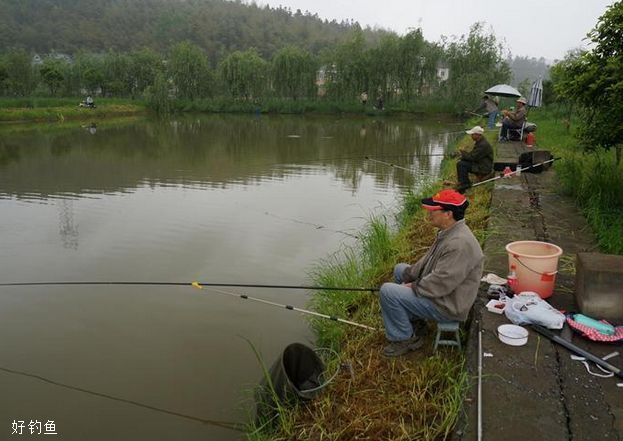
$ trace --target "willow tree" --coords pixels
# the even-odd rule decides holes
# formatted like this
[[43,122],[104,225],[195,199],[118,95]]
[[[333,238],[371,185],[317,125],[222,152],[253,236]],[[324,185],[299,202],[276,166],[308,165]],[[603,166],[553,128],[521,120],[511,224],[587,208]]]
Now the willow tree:
[[144,49],[130,53],[130,76],[132,80],[131,96],[134,98],[143,94],[148,87],[154,84],[156,76],[164,71],[164,66],[162,58],[155,52],[149,49]]
[[449,43],[445,43],[445,55],[449,70],[449,78],[445,85],[446,96],[455,103],[457,110],[472,107],[479,101],[484,90],[496,84],[508,82],[511,75],[510,69],[503,56],[504,49],[502,44],[498,42],[494,34],[485,32],[483,28],[483,23],[475,23],[470,29],[469,34]]
[[581,122],[578,133],[579,138],[586,149],[604,148],[605,149],[616,148],[617,165],[621,160],[621,149],[623,140],[623,0],[611,5],[604,15],[600,17],[597,26],[587,35],[593,44],[592,50],[571,55],[553,69],[556,82],[555,88],[557,93],[568,100],[578,105],[581,111]]
[[287,97],[295,100],[302,97],[309,98],[314,98],[316,94],[316,86],[315,82],[318,63],[312,55],[308,52],[292,46],[288,46],[278,51],[273,58],[271,66],[272,78],[272,82],[275,92],[282,97]]
[[[400,57],[400,43],[401,39],[396,35],[390,34],[382,37],[377,47],[370,49],[368,69],[370,93],[381,91],[394,90],[397,88],[399,75],[398,68]],[[377,97],[371,95],[372,100]]]
[[192,100],[205,97],[209,95],[212,87],[213,77],[209,67],[208,61],[200,47],[188,42],[183,42],[176,45],[172,48],[168,66],[167,66],[169,74],[176,88],[178,97]]
[[254,48],[243,52],[236,51],[227,56],[219,65],[218,71],[229,91],[234,98],[241,98],[246,100],[255,99],[261,97],[265,92],[267,83],[268,63],[262,59]]
[[[366,49],[364,36],[362,30],[358,27],[356,27],[350,40],[338,45],[333,52],[332,57],[331,68],[327,69],[328,77],[327,91],[329,96],[348,101],[357,99],[363,91],[368,91],[369,87],[369,53]],[[369,95],[373,92],[369,90]]]

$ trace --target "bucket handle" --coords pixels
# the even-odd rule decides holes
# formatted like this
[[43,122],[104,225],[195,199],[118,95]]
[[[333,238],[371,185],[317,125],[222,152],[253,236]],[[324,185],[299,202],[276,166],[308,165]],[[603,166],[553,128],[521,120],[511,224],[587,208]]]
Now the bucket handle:
[[[316,387],[299,391],[302,393],[305,393],[318,391],[324,388],[330,384],[335,378],[338,374],[340,370],[340,365],[338,362],[338,367],[329,379],[322,384]],[[340,359],[339,354],[334,350],[330,348],[317,348],[313,351],[318,354],[318,352],[325,351],[331,353],[335,358]]]
[[523,262],[520,259],[518,255],[514,254],[511,255],[524,267],[530,271],[541,276],[551,276],[549,277],[556,275],[558,272],[558,270],[551,272],[540,272],[533,269],[528,266]]

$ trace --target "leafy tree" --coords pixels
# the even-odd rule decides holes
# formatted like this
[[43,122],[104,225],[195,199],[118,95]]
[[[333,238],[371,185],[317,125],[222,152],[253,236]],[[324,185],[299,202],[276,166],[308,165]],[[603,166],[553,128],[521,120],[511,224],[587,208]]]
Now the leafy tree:
[[233,97],[247,99],[245,100],[261,97],[266,89],[266,84],[268,69],[268,63],[262,59],[254,48],[243,52],[236,51],[225,58],[219,65],[219,72],[228,89]]
[[168,71],[177,90],[177,97],[193,100],[199,98],[208,96],[211,90],[213,79],[207,60],[202,50],[197,46],[189,42],[183,42],[176,45],[172,48],[168,66]]
[[[331,63],[332,68],[328,70],[328,78],[329,82],[327,87],[328,95],[343,100],[355,100],[361,93],[369,89],[369,53],[366,49],[366,45],[364,36],[360,28],[356,27],[353,32],[351,39],[337,46],[334,53],[333,63]],[[385,90],[385,85],[379,92],[383,93]]]
[[459,39],[449,43],[446,47],[446,57],[450,71],[448,80],[445,85],[445,91],[449,98],[456,103],[457,110],[464,109],[474,105],[481,97],[482,92],[495,84],[508,82],[510,78],[510,70],[503,58],[503,46],[498,43],[494,34],[485,32],[482,23],[475,23],[467,36],[463,35]]
[[31,62],[31,56],[24,50],[11,50],[5,54],[4,63],[6,74],[6,78],[5,83],[9,94],[21,96],[28,96],[34,89],[36,85],[35,77]]
[[81,52],[76,55],[71,75],[70,83],[73,90],[78,93],[86,92],[93,95],[97,92],[105,93],[105,86],[104,65],[102,57],[97,55]]
[[587,35],[594,45],[592,50],[567,57],[553,69],[552,75],[557,93],[568,100],[580,106],[582,120],[578,133],[578,137],[587,149],[616,147],[617,165],[621,159],[621,145],[623,141],[623,73],[623,1],[618,1],[610,6],[604,15],[600,17],[596,27]]
[[312,55],[308,52],[292,46],[288,46],[277,52],[273,58],[272,63],[272,82],[276,91],[279,96],[295,99],[302,97],[314,98],[316,89],[315,81],[318,64]]
[[39,70],[39,72],[43,81],[50,90],[50,94],[54,96],[63,83],[64,79],[63,69],[62,62],[58,60],[48,58],[44,60],[43,64]]
[[102,60],[103,76],[103,87],[107,95],[116,96],[128,96],[131,92],[133,84],[133,79],[131,76],[131,62],[128,55],[110,50]]
[[162,58],[155,52],[149,49],[143,49],[129,54],[130,64],[131,90],[131,97],[135,98],[143,93],[149,86],[153,85],[158,74],[164,72],[164,66]]

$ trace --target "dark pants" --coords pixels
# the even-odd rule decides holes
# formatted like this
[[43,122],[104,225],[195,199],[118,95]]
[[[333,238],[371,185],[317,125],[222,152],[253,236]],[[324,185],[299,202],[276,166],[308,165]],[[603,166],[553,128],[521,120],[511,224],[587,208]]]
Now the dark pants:
[[518,126],[514,123],[506,119],[502,120],[502,125],[500,133],[500,137],[503,138],[508,139],[508,130],[511,129],[520,129],[521,125]]
[[469,173],[471,172],[472,164],[471,162],[463,160],[458,160],[456,167],[457,171],[457,175],[459,187],[468,187],[471,185],[469,177]]

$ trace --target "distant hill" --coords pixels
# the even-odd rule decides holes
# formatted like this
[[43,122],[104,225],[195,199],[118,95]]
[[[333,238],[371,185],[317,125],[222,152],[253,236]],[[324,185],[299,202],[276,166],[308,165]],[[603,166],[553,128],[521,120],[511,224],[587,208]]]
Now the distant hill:
[[[284,8],[261,7],[239,1],[211,0],[0,0],[0,48],[21,48],[42,53],[56,52],[73,54],[78,51],[102,52],[110,49],[123,52],[146,47],[162,53],[175,43],[186,40],[204,48],[212,63],[234,50],[255,47],[261,55],[268,58],[281,47],[292,44],[316,53],[344,39],[357,24],[353,22],[340,22],[323,20],[314,15]],[[364,34],[370,42],[376,41],[385,31],[365,29]]]
[[514,57],[516,58],[509,58],[507,61],[511,69],[513,75],[512,84],[519,87],[522,83],[526,84],[530,84],[539,78],[545,80],[549,79],[549,70],[552,63],[549,62],[543,58]]

